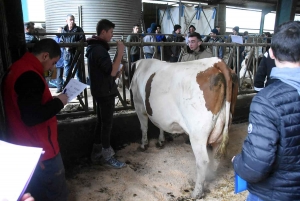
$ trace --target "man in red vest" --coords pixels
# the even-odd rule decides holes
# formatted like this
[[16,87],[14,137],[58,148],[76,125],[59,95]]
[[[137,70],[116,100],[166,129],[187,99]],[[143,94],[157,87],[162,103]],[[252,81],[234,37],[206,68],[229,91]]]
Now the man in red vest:
[[67,103],[68,96],[64,94],[60,94],[56,97],[52,97],[47,84],[43,76],[45,71],[48,71],[55,66],[61,55],[61,51],[59,45],[52,39],[43,39],[36,43],[31,53],[27,52],[22,58],[17,61],[8,69],[8,73],[3,82],[3,98],[7,122],[7,127],[8,141],[15,144],[36,147],[42,147],[45,152],[41,157],[26,191],[31,193],[36,201],[42,200],[43,201],[53,200],[58,201],[66,201],[68,195],[65,178],[65,172],[61,156],[57,139],[57,122],[56,115]]

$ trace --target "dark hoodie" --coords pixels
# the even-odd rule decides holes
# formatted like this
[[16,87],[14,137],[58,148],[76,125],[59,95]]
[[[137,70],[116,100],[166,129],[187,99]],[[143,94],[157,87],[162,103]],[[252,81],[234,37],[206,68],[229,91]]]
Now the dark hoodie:
[[112,62],[110,56],[108,52],[110,48],[107,42],[103,40],[96,36],[92,36],[92,38],[88,38],[87,41],[88,45],[86,51],[86,55],[88,62],[88,70],[90,81],[90,85],[91,93],[94,97],[98,97],[117,96],[117,87],[115,83],[114,77],[111,76],[112,66]]

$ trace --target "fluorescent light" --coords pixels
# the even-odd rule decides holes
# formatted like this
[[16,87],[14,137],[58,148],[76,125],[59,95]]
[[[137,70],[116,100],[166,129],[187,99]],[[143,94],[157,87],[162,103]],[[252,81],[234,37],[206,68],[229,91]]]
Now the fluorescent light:
[[[177,3],[175,4],[179,3],[181,2],[179,0],[161,0],[163,1],[155,0],[142,0],[142,2],[147,3],[160,4],[164,4]],[[182,2],[180,3],[188,4],[193,4],[198,5],[199,3],[195,2],[185,1],[181,1]],[[200,3],[201,6],[202,5],[209,5],[206,3]]]

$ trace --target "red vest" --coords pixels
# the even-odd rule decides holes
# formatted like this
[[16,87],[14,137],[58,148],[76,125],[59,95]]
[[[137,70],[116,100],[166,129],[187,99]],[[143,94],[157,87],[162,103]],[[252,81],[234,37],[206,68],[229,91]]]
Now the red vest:
[[5,107],[7,131],[8,132],[9,142],[20,145],[36,147],[42,147],[45,152],[41,157],[40,161],[46,160],[52,158],[57,155],[59,151],[59,147],[57,139],[57,120],[55,116],[44,122],[33,126],[29,126],[25,125],[21,118],[20,111],[17,102],[17,95],[14,89],[15,84],[17,79],[24,73],[28,71],[33,71],[39,75],[44,82],[45,87],[42,100],[42,105],[49,101],[53,99],[47,84],[43,76],[43,67],[39,60],[31,53],[26,53],[21,59],[12,64],[13,65],[9,68],[9,72],[3,83],[4,83],[3,92],[4,107]]

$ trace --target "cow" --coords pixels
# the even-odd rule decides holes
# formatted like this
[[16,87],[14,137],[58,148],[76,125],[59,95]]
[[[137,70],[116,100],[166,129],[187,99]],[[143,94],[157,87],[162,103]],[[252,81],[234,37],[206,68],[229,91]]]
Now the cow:
[[162,144],[164,140],[163,132],[176,133],[186,133],[189,137],[193,152],[195,156],[197,169],[197,176],[194,190],[191,195],[192,198],[201,198],[204,192],[203,188],[207,169],[215,164],[214,158],[219,157],[225,154],[228,137],[228,131],[230,126],[238,91],[237,76],[232,70],[228,68],[224,62],[216,57],[177,63],[169,63],[154,59],[143,59],[136,62],[136,69],[130,87],[132,91],[135,110],[141,125],[142,137],[141,148],[145,149],[148,144],[147,132],[148,126],[148,118],[160,129],[160,133],[158,143]]

